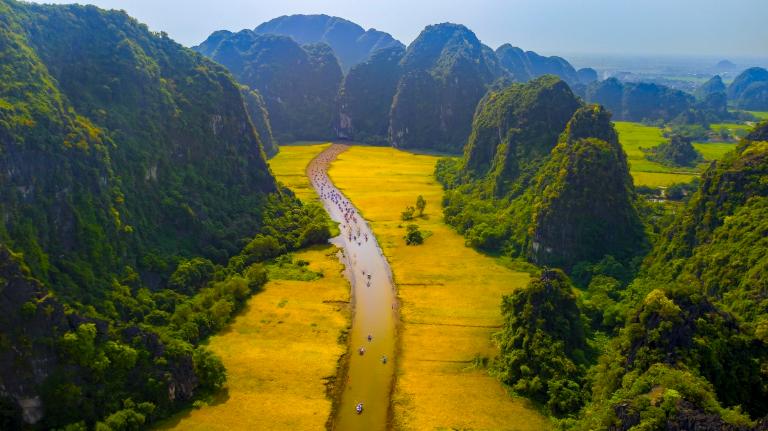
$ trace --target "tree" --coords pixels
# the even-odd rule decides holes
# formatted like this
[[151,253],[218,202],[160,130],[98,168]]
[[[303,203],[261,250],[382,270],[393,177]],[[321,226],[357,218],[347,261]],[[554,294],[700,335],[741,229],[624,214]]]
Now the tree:
[[419,216],[423,216],[426,204],[426,201],[421,194],[417,197],[416,204],[416,208],[417,208],[419,212]]
[[424,240],[422,232],[419,229],[418,225],[414,224],[407,225],[405,239],[407,245],[417,245],[422,244]]

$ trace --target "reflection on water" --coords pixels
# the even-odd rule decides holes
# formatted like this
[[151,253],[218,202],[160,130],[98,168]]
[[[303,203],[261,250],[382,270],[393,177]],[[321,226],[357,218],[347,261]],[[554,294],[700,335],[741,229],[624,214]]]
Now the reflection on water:
[[[339,154],[347,149],[345,145],[334,144],[316,157],[308,166],[307,173],[315,189],[332,219],[340,224],[342,234],[331,241],[343,249],[344,261],[352,289],[354,312],[349,338],[350,356],[345,386],[334,423],[334,429],[342,431],[351,430],[364,430],[369,431],[386,429],[394,367],[395,339],[397,304],[390,269],[369,226],[347,198],[337,190],[327,175],[328,166]],[[354,408],[362,402],[363,411],[359,415]]]

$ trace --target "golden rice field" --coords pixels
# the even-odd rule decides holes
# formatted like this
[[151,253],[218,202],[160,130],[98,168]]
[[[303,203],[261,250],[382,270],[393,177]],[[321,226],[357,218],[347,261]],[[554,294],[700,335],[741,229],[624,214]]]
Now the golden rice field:
[[269,161],[270,167],[276,178],[295,193],[298,198],[305,202],[312,201],[319,202],[319,198],[313,189],[306,174],[306,168],[308,164],[316,155],[324,150],[332,144],[328,143],[307,143],[307,145],[300,145],[296,144],[288,146],[281,146],[278,154]]
[[[465,246],[463,238],[442,222],[440,203],[443,191],[432,175],[437,156],[411,154],[391,148],[353,146],[333,163],[329,173],[334,182],[354,203],[371,225],[392,267],[401,305],[402,321],[398,369],[394,398],[394,424],[397,429],[408,430],[454,429],[537,430],[550,428],[547,419],[524,399],[510,396],[502,385],[484,370],[473,367],[474,358],[492,357],[497,353],[490,337],[501,324],[500,306],[501,296],[525,285],[529,279],[529,274],[508,270],[496,261]],[[403,237],[405,230],[399,215],[407,205],[414,205],[417,195],[423,195],[427,202],[426,217],[415,221],[423,229],[432,233],[422,246],[406,246]],[[310,151],[293,147],[281,151]]]
[[329,245],[305,250],[295,254],[296,258],[310,261],[309,270],[323,273],[324,277],[314,281],[270,280],[263,291],[250,298],[246,307],[226,329],[210,339],[209,346],[223,361],[228,374],[225,392],[211,405],[187,411],[161,423],[156,429],[168,430],[322,430],[331,412],[331,401],[326,395],[325,379],[336,374],[337,361],[347,347],[338,343],[339,336],[349,325],[348,307],[349,289],[334,247]]

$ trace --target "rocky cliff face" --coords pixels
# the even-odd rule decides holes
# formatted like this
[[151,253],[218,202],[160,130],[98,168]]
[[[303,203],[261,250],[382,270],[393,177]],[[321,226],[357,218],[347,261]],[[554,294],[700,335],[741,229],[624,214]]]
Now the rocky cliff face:
[[84,317],[66,308],[46,287],[32,276],[19,255],[15,255],[0,244],[0,405],[4,406],[0,414],[0,424],[5,429],[19,429],[33,425],[46,429],[56,424],[48,421],[47,415],[52,413],[71,417],[73,421],[87,417],[89,412],[79,412],[69,403],[74,400],[45,389],[55,385],[55,381],[63,379],[71,384],[83,385],[94,378],[94,371],[86,364],[71,362],[61,340],[69,334],[74,334],[82,324],[93,324],[96,343],[139,347],[150,356],[135,361],[128,384],[118,390],[128,394],[133,390],[141,393],[143,382],[154,381],[158,383],[158,398],[151,400],[159,406],[182,402],[191,399],[198,387],[198,380],[190,354],[169,354],[157,335],[134,326],[128,327],[116,334],[106,321]]
[[392,47],[377,51],[366,61],[353,67],[344,79],[339,97],[339,116],[336,127],[337,135],[342,138],[360,142],[379,144],[388,144],[388,137],[389,117],[392,101],[402,74],[400,62],[406,50],[400,47]]
[[578,110],[570,121],[546,164],[537,175],[533,218],[532,239],[529,257],[538,264],[569,269],[580,261],[595,262],[607,254],[624,261],[634,256],[646,241],[643,227],[634,205],[634,190],[625,155],[610,120],[610,115],[603,107],[592,105]]
[[470,30],[460,25],[445,23],[427,27],[408,48],[402,62],[403,77],[400,82],[392,105],[389,135],[392,146],[407,148],[427,148],[458,153],[465,143],[471,128],[471,121],[477,102],[483,97],[492,81],[506,74],[489,48],[484,46]]
[[244,30],[237,33],[214,32],[205,42],[193,49],[228,68],[239,82],[260,93],[264,99],[273,133],[277,141],[288,142],[301,139],[329,139],[333,137],[333,124],[336,117],[336,99],[342,79],[342,71],[331,48],[324,44],[301,46],[289,36],[264,35],[248,30]]
[[437,176],[449,189],[443,204],[446,220],[466,236],[469,244],[482,249],[527,257],[538,264],[559,267],[569,271],[578,263],[597,262],[608,255],[622,262],[627,262],[646,249],[644,230],[635,207],[633,186],[625,156],[610,120],[610,114],[601,106],[584,107],[563,81],[549,74],[525,84],[515,83],[502,90],[490,92],[479,105],[473,123],[473,128],[461,163],[438,165]]
[[241,86],[241,93],[245,102],[247,111],[253,125],[261,141],[266,156],[270,157],[276,155],[279,149],[278,145],[273,135],[268,112],[263,97],[256,91],[251,89],[246,86]]

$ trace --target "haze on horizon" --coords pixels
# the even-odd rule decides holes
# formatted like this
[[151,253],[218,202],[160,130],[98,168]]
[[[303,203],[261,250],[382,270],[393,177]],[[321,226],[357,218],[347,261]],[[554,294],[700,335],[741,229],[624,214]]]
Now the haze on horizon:
[[[187,46],[197,45],[215,30],[226,29],[233,31],[254,27],[263,22],[282,15],[323,13],[348,19],[363,26],[388,32],[406,44],[410,43],[426,25],[449,21],[466,25],[486,44],[494,48],[506,43],[547,54],[575,54],[644,55],[736,58],[741,57],[768,58],[768,27],[764,24],[768,13],[768,2],[764,0],[736,0],[725,7],[719,0],[651,0],[637,1],[593,0],[475,0],[469,8],[466,1],[450,0],[407,1],[403,0],[373,1],[369,0],[293,0],[289,1],[207,0],[81,0],[77,3],[87,3],[110,9],[123,9],[156,31],[164,31],[177,41]],[[35,0],[40,3],[73,3],[73,0]]]

